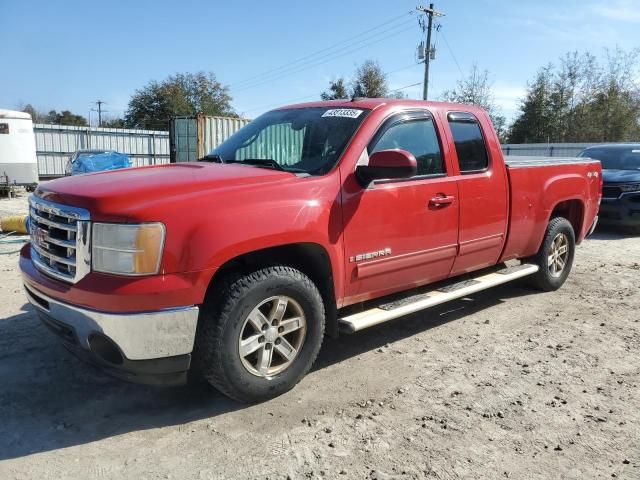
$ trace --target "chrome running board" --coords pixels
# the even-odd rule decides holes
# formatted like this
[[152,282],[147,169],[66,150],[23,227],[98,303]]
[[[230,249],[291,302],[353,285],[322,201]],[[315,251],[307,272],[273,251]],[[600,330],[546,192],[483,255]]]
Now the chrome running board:
[[406,297],[389,302],[382,303],[374,307],[364,311],[342,317],[338,319],[340,330],[346,333],[351,333],[441,304],[470,295],[489,288],[506,283],[536,273],[539,269],[538,265],[528,264],[524,264],[493,271],[489,273],[484,273],[476,277],[456,282],[431,291],[415,294],[415,289]]

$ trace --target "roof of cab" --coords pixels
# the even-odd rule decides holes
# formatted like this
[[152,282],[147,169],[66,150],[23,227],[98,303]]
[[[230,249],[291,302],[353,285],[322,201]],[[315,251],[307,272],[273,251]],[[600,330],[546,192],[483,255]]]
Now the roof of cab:
[[465,104],[442,102],[404,99],[379,98],[357,98],[353,100],[347,99],[310,102],[287,105],[276,109],[308,108],[313,107],[357,108],[361,108],[374,110],[383,106],[396,107],[410,107],[419,108],[432,107],[450,110],[458,110],[462,109],[470,112],[480,110],[478,106]]

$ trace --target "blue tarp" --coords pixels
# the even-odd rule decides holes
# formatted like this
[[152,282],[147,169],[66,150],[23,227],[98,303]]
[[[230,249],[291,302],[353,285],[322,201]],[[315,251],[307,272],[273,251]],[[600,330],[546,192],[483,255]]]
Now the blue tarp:
[[106,153],[88,154],[82,154],[75,159],[72,164],[71,173],[73,175],[126,168],[131,167],[131,163],[129,157],[125,154],[114,152],[104,152]]

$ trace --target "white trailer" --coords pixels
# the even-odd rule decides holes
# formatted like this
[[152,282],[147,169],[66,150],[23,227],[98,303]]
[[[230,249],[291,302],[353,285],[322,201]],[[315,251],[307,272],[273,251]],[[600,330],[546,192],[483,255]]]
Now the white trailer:
[[37,163],[35,139],[32,120],[29,113],[0,109],[0,184],[21,185],[32,187],[38,183],[38,167]]

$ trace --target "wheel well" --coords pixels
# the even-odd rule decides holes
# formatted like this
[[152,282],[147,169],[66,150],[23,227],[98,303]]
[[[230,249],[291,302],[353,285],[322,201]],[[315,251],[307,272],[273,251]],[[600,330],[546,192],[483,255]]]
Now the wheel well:
[[566,200],[557,204],[552,211],[550,218],[559,217],[564,217],[571,223],[575,233],[576,241],[579,237],[582,230],[584,218],[584,205],[579,199],[572,199],[570,200]]
[[209,283],[209,289],[213,288],[221,277],[235,273],[247,274],[263,267],[277,265],[285,265],[297,269],[309,277],[317,287],[323,299],[325,311],[325,332],[335,338],[338,334],[337,309],[331,264],[329,256],[323,247],[314,243],[296,243],[263,249],[244,254],[228,261],[219,268]]

